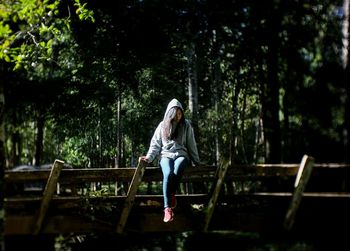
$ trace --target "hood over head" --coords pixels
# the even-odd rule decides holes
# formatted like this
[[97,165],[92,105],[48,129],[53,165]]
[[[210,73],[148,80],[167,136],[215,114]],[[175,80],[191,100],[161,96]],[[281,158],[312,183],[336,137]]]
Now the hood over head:
[[169,110],[173,107],[179,107],[183,112],[183,108],[182,105],[177,99],[173,98],[168,104],[167,108],[165,112],[164,117],[165,118]]

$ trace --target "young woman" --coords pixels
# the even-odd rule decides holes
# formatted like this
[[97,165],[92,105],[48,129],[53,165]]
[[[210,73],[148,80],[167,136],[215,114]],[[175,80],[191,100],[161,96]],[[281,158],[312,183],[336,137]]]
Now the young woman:
[[155,131],[150,143],[150,146],[146,156],[142,156],[138,159],[141,161],[151,162],[158,156],[160,156],[160,165],[163,175],[163,186],[164,208],[164,222],[169,222],[173,220],[174,216],[173,209],[176,205],[176,199],[175,194],[182,176],[184,169],[192,163],[199,166],[200,162],[197,147],[192,126],[189,121],[185,119],[182,104],[176,99],[172,99],[167,106],[163,120],[159,124]]

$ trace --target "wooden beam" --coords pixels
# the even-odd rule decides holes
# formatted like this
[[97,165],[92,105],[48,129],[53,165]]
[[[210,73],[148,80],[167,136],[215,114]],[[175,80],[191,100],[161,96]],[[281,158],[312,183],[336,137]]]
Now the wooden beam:
[[[72,184],[82,182],[90,182],[94,181],[98,182],[109,181],[130,181],[133,177],[135,168],[125,167],[121,168],[93,168],[71,169],[62,169],[60,176],[60,185],[65,183]],[[226,175],[226,179],[235,180],[251,180],[278,176],[281,177],[295,177],[298,172],[300,164],[268,164],[246,165],[234,165],[228,169],[228,173]],[[47,181],[51,170],[31,170],[19,171],[5,170],[5,174],[4,179],[6,184],[36,181]],[[201,166],[187,168],[182,179],[183,181],[208,180],[212,180],[215,176],[216,166]],[[350,175],[350,164],[324,163],[315,163],[313,169],[315,174],[325,171],[330,172],[335,175],[338,175],[339,171],[343,171],[346,175]],[[147,167],[142,181],[162,181],[162,176],[159,167]]]
[[141,182],[145,171],[146,166],[146,162],[140,161],[142,162],[139,162],[128,190],[127,196],[125,200],[123,208],[120,215],[119,221],[117,225],[116,232],[121,234],[122,232],[123,234],[124,228],[126,223],[135,199],[136,193]]
[[57,187],[57,183],[60,172],[64,164],[64,162],[60,160],[55,160],[55,161],[51,169],[50,175],[46,184],[45,190],[44,190],[42,199],[40,207],[38,211],[35,219],[34,222],[33,234],[35,235],[39,233],[41,229],[43,221],[46,215],[50,202]]
[[306,155],[304,155],[301,162],[297,175],[294,186],[294,190],[292,198],[284,221],[284,228],[288,231],[291,229],[294,223],[297,210],[298,210],[305,188],[311,175],[314,163],[314,158]]
[[208,231],[208,227],[212,217],[218,197],[220,193],[222,185],[224,180],[229,166],[229,162],[227,162],[221,164],[219,169],[217,181],[212,195],[210,201],[209,201],[206,215],[204,225],[203,231]]

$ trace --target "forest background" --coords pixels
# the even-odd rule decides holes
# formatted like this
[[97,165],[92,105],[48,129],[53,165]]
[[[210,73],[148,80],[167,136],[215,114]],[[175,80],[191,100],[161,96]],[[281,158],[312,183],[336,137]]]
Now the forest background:
[[303,154],[310,154],[319,162],[348,162],[350,120],[348,49],[349,1],[160,1],[154,0],[132,1],[118,1],[112,6],[110,1],[82,1],[78,0],[52,1],[24,0],[15,2],[3,0],[0,6],[0,60],[2,115],[1,137],[4,169],[23,164],[38,165],[51,162],[58,158],[76,167],[104,167],[135,166],[138,157],[146,152],[155,127],[163,117],[166,105],[173,98],[178,98],[184,105],[187,117],[194,125],[202,163],[215,164],[222,158],[231,159],[232,163],[266,163],[299,162]]
[[220,158],[230,158],[236,163],[263,163],[298,162],[304,154],[310,154],[319,162],[347,162],[349,135],[349,91],[347,59],[348,15],[342,1],[314,1],[310,3],[303,1],[181,1],[118,1],[113,8],[110,1],[27,1],[3,2],[0,11],[1,62],[2,88],[5,103],[2,136],[7,169],[22,164],[40,165],[59,158],[74,166],[95,167],[134,166],[138,156],[146,152],[154,129],[163,116],[166,105],[172,98],[178,98],[185,106],[187,117],[193,122],[202,162],[215,165]]
[[0,161],[0,184],[3,184],[4,170],[23,164],[37,166],[60,159],[75,167],[114,167],[135,166],[139,156],[146,153],[154,130],[163,117],[167,103],[174,97],[183,103],[187,117],[193,124],[202,162],[215,165],[224,158],[238,164],[271,163],[298,163],[304,154],[312,155],[317,162],[349,162],[350,132],[350,89],[348,60],[349,28],[349,0],[284,1],[280,0],[250,1],[186,0],[182,1],[156,0],[87,1],[79,0],[0,0]]

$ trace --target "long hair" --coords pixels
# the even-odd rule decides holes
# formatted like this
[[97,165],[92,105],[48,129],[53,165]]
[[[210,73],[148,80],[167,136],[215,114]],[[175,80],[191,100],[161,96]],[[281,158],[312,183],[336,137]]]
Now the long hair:
[[[169,110],[166,114],[163,120],[162,133],[162,137],[164,140],[175,139],[177,136],[178,132],[178,128],[183,124],[185,120],[183,110],[177,107],[173,107],[169,109]],[[174,123],[174,119],[176,116],[177,109],[180,109],[182,113],[182,115],[181,119],[178,124],[176,124]]]

